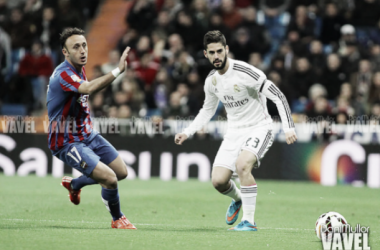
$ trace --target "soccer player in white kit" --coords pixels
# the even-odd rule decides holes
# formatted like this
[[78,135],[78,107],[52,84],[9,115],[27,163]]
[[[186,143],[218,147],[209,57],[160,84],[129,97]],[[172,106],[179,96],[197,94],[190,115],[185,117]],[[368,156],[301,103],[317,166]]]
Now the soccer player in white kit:
[[[179,145],[204,126],[215,114],[219,101],[223,103],[227,112],[228,128],[213,164],[212,177],[212,185],[222,194],[231,197],[232,201],[227,211],[226,218],[226,223],[230,225],[234,224],[238,218],[241,207],[243,208],[243,215],[241,223],[227,230],[236,231],[257,231],[254,215],[256,206],[257,184],[251,172],[253,168],[258,168],[263,157],[273,143],[272,121],[266,106],[266,98],[272,100],[276,105],[280,115],[287,143],[292,145],[297,139],[290,109],[286,99],[282,93],[266,76],[262,71],[244,62],[228,58],[229,47],[223,34],[219,31],[210,31],[204,35],[204,55],[214,67],[207,77],[204,85],[205,100],[202,108],[192,123],[181,133],[175,135],[175,143]],[[240,179],[240,191],[237,187],[231,177],[235,171]]]

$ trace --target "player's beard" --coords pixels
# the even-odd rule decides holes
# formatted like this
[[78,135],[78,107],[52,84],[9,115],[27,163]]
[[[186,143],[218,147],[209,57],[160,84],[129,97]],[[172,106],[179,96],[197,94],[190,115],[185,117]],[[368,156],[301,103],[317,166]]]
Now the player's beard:
[[215,66],[215,65],[213,62],[212,64],[214,68],[214,69],[219,70],[225,69],[223,68],[225,67],[227,60],[227,53],[226,53],[223,61],[219,67]]

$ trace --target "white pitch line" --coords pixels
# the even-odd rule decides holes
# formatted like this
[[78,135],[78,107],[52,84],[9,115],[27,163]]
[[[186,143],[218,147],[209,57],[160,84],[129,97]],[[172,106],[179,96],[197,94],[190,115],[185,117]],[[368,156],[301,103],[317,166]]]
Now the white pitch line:
[[[2,220],[18,222],[23,222],[21,221],[30,222],[42,222],[61,223],[76,223],[95,224],[104,224],[107,222],[101,222],[81,221],[72,221],[52,220],[43,220],[23,219],[0,219]],[[289,230],[296,231],[300,230],[307,231],[314,231],[314,229],[291,228],[278,228],[262,227],[258,227],[258,229],[267,230]],[[137,223],[133,223],[134,225],[153,226],[171,226],[175,227],[177,225],[161,224],[153,224]],[[185,227],[189,227],[191,226],[187,226]]]

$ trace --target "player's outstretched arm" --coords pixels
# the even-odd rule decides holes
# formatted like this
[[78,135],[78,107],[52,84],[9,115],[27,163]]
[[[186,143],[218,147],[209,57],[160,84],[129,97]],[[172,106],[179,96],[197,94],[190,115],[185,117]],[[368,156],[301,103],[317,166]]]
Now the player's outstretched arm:
[[181,145],[182,145],[182,143],[189,137],[185,134],[183,133],[179,133],[175,135],[175,140],[174,140],[176,144]]
[[260,89],[264,95],[275,103],[277,107],[279,113],[283,124],[283,129],[285,133],[285,136],[287,144],[291,144],[295,142],[297,139],[294,123],[291,115],[291,111],[288,103],[285,97],[281,91],[270,81],[266,79]]
[[111,72],[101,77],[95,79],[89,82],[84,82],[79,86],[78,91],[79,93],[84,94],[91,94],[100,90],[107,86],[121,73],[126,69],[127,65],[127,61],[126,61],[130,47],[127,47],[123,53],[121,57],[119,62],[119,66]]

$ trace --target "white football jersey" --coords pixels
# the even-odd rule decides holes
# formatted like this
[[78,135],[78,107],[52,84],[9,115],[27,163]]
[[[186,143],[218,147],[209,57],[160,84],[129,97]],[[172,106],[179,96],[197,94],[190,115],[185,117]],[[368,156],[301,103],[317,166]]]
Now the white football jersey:
[[189,136],[202,128],[214,115],[220,100],[223,104],[227,112],[228,128],[251,127],[255,127],[272,124],[272,119],[268,112],[266,102],[266,98],[271,99],[277,106],[283,125],[283,130],[287,132],[295,128],[291,115],[290,109],[285,97],[282,93],[271,81],[267,80],[266,76],[262,71],[247,63],[229,58],[229,69],[221,76],[217,70],[212,70],[206,78],[204,87],[205,99],[203,106],[199,113],[189,127],[182,132]]

